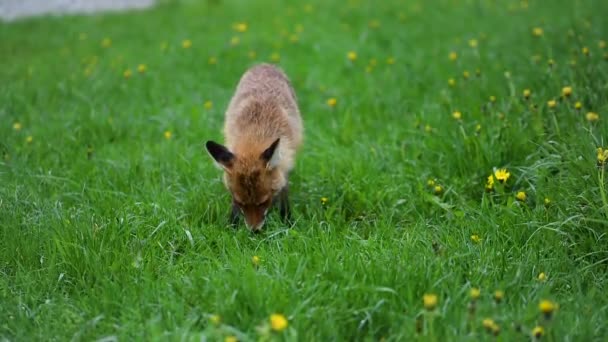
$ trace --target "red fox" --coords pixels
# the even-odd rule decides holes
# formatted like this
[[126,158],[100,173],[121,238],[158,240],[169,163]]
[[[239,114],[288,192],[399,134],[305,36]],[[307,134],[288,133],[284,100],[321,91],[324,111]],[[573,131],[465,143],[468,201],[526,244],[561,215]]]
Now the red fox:
[[303,124],[295,93],[290,81],[283,71],[275,66],[263,63],[252,67],[244,73],[226,110],[224,128],[225,146],[212,141],[206,141],[206,149],[215,162],[223,171],[223,182],[232,197],[232,205],[229,218],[231,224],[237,224],[239,212],[243,214],[247,227],[254,232],[260,230],[264,224],[267,212],[273,204],[278,202],[281,218],[288,221],[291,217],[288,193],[288,176],[294,165],[296,153],[300,148],[303,138]]

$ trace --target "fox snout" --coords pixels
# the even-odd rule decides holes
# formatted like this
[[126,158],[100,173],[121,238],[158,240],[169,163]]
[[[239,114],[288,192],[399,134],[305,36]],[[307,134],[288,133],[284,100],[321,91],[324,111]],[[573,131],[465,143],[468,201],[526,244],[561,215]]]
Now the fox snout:
[[263,226],[265,222],[266,217],[267,209],[254,208],[247,210],[243,209],[243,214],[247,228],[255,232],[260,231]]

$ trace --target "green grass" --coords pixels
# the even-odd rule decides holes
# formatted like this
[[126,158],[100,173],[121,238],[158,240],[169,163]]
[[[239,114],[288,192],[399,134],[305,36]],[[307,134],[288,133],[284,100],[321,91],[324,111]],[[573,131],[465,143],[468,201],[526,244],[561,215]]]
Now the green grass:
[[[525,9],[520,1],[290,1],[167,1],[153,10],[131,13],[27,19],[0,27],[0,339],[19,341],[48,340],[94,340],[113,336],[120,340],[221,340],[231,334],[244,341],[266,338],[309,341],[378,340],[493,340],[482,328],[482,319],[493,318],[500,327],[499,341],[527,340],[533,327],[543,325],[546,340],[598,341],[607,338],[608,212],[603,171],[598,168],[596,148],[608,146],[608,48],[600,49],[599,40],[608,40],[608,4],[603,1],[531,1]],[[286,228],[274,211],[262,234],[226,227],[229,198],[203,145],[207,139],[221,140],[223,113],[240,75],[252,64],[270,60],[274,52],[295,86],[305,123],[305,143],[290,184],[296,224]],[[281,333],[259,331],[275,311],[289,318],[289,327]],[[494,168],[507,168],[511,175],[506,185],[485,191],[486,180]],[[551,322],[541,317],[537,304],[545,298],[560,304]],[[438,294],[438,307],[432,314],[424,312],[423,294]],[[471,287],[482,289],[474,315],[468,314]],[[245,34],[232,30],[235,21],[249,24]],[[502,304],[493,302],[494,290],[506,291]],[[427,183],[431,177],[443,188],[437,195]],[[599,113],[599,122],[587,122],[586,112]],[[564,85],[573,87],[570,98],[560,97]],[[519,190],[527,193],[525,203],[514,199]],[[221,315],[221,325],[211,324],[210,316]],[[262,258],[258,268],[251,265],[254,254]],[[349,50],[357,52],[356,62],[347,60]],[[543,36],[533,36],[533,27],[543,28]],[[140,62],[148,67],[143,75],[136,71]],[[193,42],[189,50],[181,47],[185,38]],[[100,46],[105,37],[112,39],[111,47]],[[531,89],[530,100],[523,99],[523,89]],[[331,97],[338,99],[335,108],[326,104]],[[555,109],[547,108],[550,99],[558,100]],[[452,50],[459,55],[454,62],[447,57]],[[462,112],[462,120],[451,118],[454,111]],[[231,47],[231,37],[239,37],[239,44]],[[127,68],[133,72],[128,80],[122,76]]]

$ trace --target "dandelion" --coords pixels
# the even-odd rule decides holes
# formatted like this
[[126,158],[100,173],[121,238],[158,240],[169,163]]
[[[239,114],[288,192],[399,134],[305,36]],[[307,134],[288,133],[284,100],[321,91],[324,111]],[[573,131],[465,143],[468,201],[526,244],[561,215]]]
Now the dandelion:
[[145,73],[147,69],[147,66],[144,64],[139,64],[137,68],[138,72],[141,73]]
[[182,41],[182,48],[187,49],[189,49],[192,45],[192,41],[190,39],[186,39]]
[[575,109],[580,110],[582,107],[582,103],[579,101],[578,100],[575,104]]
[[479,134],[482,128],[481,124],[477,124],[475,127],[475,131],[478,135]]
[[435,186],[435,180],[433,179],[428,179],[427,181],[427,185],[431,187]]
[[544,328],[541,326],[537,326],[532,330],[532,334],[536,339],[540,339],[544,334]]
[[572,93],[572,87],[568,86],[562,88],[562,95],[566,97],[569,97]]
[[425,132],[429,133],[432,132],[432,126],[431,126],[428,124],[426,124],[424,130],[425,128]]
[[168,130],[164,132],[164,138],[168,140],[172,138],[172,132]]
[[237,31],[235,32],[243,33],[247,31],[248,27],[247,23],[243,23],[245,22],[241,23],[235,23],[233,26],[233,30]]
[[537,279],[542,282],[545,282],[547,279],[546,273],[542,272],[538,275]]
[[443,191],[443,187],[440,185],[435,185],[435,186],[433,190],[436,195],[438,195],[442,193]]
[[486,190],[492,190],[494,186],[494,177],[491,175],[489,175],[487,179],[486,186]]
[[102,40],[101,45],[104,48],[108,48],[112,45],[112,41],[111,39],[106,37]]
[[481,241],[481,239],[479,235],[475,234],[474,234],[470,236],[472,243],[479,244]]
[[480,292],[479,288],[476,288],[474,287],[470,289],[470,294],[471,300],[476,301],[480,296]]
[[478,41],[476,39],[473,39],[469,40],[469,46],[472,48],[476,48],[478,45]]
[[607,48],[606,47],[606,41],[602,40],[601,39],[598,43],[598,47],[601,49]]
[[332,97],[333,98],[329,98],[326,103],[327,103],[327,105],[331,107],[335,107],[337,103],[337,99]]
[[328,203],[329,199],[326,197],[321,197],[321,199],[320,200],[322,205],[326,205]]
[[589,55],[589,48],[587,47],[583,47],[582,50],[581,50],[584,55],[587,56]]
[[466,79],[468,79],[470,75],[469,71],[465,70],[464,72],[463,70],[463,77]]
[[461,120],[462,119],[462,115],[460,111],[455,111],[452,113],[452,117],[457,120]]
[[523,191],[519,191],[518,193],[517,191],[516,198],[517,200],[522,201],[522,202],[526,200],[527,196],[525,192]]
[[487,330],[485,331],[491,332],[493,331],[493,327],[497,324],[491,318],[487,318],[482,321],[482,326]]
[[388,57],[386,61],[386,62],[388,65],[392,65],[395,64],[395,58],[393,57]]
[[452,87],[454,87],[456,84],[456,82],[454,78],[449,78],[448,81],[448,85]]
[[211,57],[209,57],[208,62],[209,65],[216,65],[217,63],[217,58],[213,56]]
[[548,63],[549,67],[551,67],[555,66],[555,61],[553,59],[549,59],[547,63]]
[[237,36],[233,36],[230,41],[230,45],[233,46],[235,46],[239,44],[240,42],[240,38]]
[[255,255],[252,258],[252,264],[257,267],[260,263],[261,262],[261,258],[259,256]]
[[12,124],[14,125],[12,126],[15,131],[20,131],[22,128],[22,124],[20,122],[16,122]]
[[32,143],[33,141],[33,136],[30,135],[26,137],[26,142],[28,143]]
[[218,325],[221,323],[221,317],[219,315],[215,314],[214,314],[210,316],[209,319],[212,324],[217,326]]
[[453,52],[450,52],[448,56],[451,61],[456,61],[458,58],[458,54],[456,52],[452,51]]
[[275,62],[279,62],[281,57],[280,58],[280,54],[277,52],[273,52],[275,53],[272,53],[270,57],[271,61]]
[[586,117],[587,121],[591,122],[595,122],[599,120],[599,115],[597,113],[593,112],[588,112],[586,115]]
[[128,69],[123,72],[123,76],[125,79],[129,79],[132,75],[132,71],[129,69]]
[[598,147],[597,150],[597,161],[598,165],[603,166],[606,162],[608,159],[608,149],[604,150],[602,147]]
[[529,99],[530,95],[531,97],[531,91],[529,89],[526,89],[523,91],[523,95],[524,99],[527,99],[525,100]]
[[542,300],[539,304],[539,310],[544,314],[545,318],[550,319],[552,315],[557,308],[557,304],[551,301],[547,300]]
[[545,205],[549,205],[551,202],[551,200],[547,197],[544,198],[544,203]]
[[203,105],[206,110],[208,110],[212,109],[213,105],[213,102],[209,100],[208,100],[204,102],[204,105]]
[[497,304],[501,303],[504,298],[504,291],[500,290],[496,290],[494,293],[494,299]]
[[556,107],[557,104],[555,100],[549,100],[547,103],[548,108],[552,109]]
[[543,35],[544,33],[543,29],[539,27],[534,27],[536,28],[533,28],[532,32],[534,36],[539,37]]
[[354,62],[357,58],[357,53],[354,51],[350,51],[347,53],[347,57],[349,60]]
[[238,342],[238,340],[235,336],[231,335],[230,335],[226,337],[225,336],[224,342]]
[[423,304],[425,309],[429,311],[431,311],[435,309],[438,303],[438,298],[436,294],[424,294],[423,297]]
[[491,97],[490,95],[490,102],[496,102],[496,96],[492,95]]
[[504,169],[499,169],[494,172],[494,177],[495,175],[496,179],[502,183],[504,183],[508,180],[510,176],[510,172],[503,168]]
[[284,315],[280,314],[272,314],[270,317],[270,323],[272,330],[279,332],[282,331],[286,329],[288,325],[288,321]]

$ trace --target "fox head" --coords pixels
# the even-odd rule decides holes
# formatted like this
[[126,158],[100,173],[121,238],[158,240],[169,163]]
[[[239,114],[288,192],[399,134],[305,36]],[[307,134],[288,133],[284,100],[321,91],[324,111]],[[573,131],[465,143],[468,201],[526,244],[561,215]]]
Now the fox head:
[[230,151],[224,146],[213,141],[207,141],[206,149],[217,165],[224,171],[223,180],[225,185],[232,197],[233,205],[237,207],[244,216],[247,227],[254,231],[260,230],[264,223],[266,216],[275,196],[286,184],[286,179],[278,166],[280,158],[279,147],[280,137],[260,151],[253,148],[249,151],[243,151],[239,154]]

